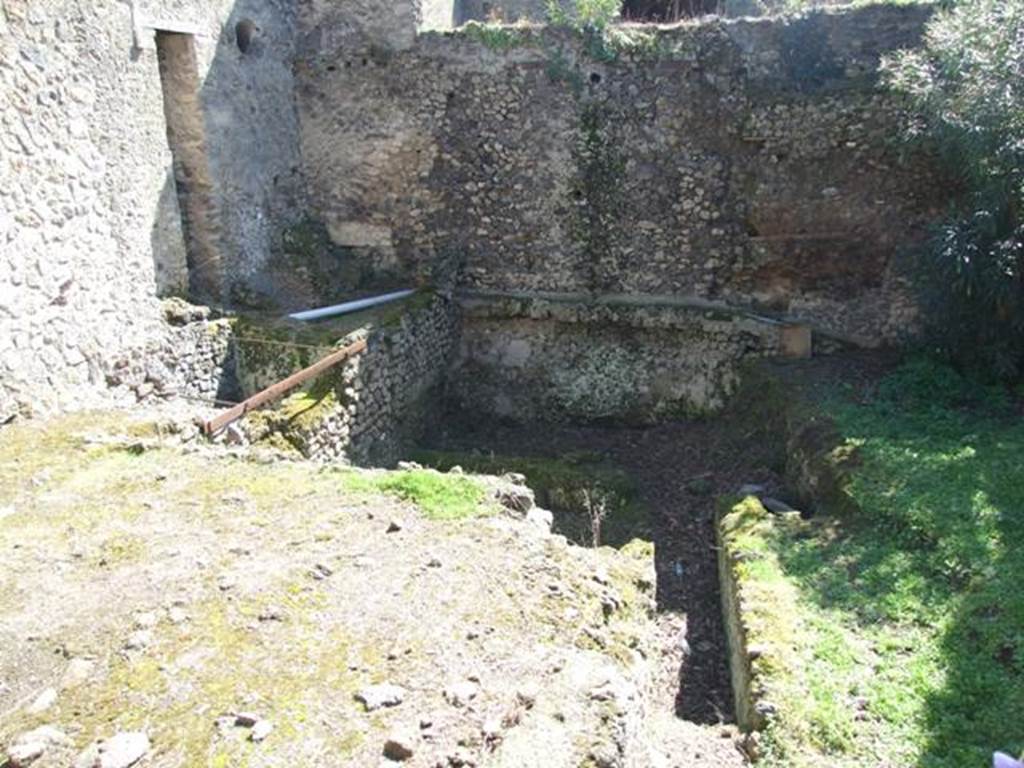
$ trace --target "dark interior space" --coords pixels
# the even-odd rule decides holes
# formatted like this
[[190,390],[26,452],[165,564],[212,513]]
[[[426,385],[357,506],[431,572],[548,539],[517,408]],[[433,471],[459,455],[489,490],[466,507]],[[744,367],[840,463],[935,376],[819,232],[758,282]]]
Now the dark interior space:
[[628,21],[641,21],[665,23],[721,13],[721,0],[625,0],[622,9],[622,18]]

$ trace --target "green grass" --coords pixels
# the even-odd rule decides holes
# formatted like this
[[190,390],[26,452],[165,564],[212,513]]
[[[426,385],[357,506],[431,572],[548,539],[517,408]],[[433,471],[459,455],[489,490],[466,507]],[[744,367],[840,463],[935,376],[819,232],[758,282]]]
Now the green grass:
[[[989,765],[995,748],[1015,754],[1024,750],[1024,425],[997,396],[919,361],[905,367],[885,381],[873,398],[858,403],[836,399],[829,409],[844,438],[858,449],[862,462],[847,491],[860,512],[840,519],[821,518],[798,534],[777,532],[770,540],[788,580],[798,587],[807,634],[804,652],[811,706],[806,713],[809,748],[831,757],[830,766],[915,765],[924,768],[963,768]],[[786,733],[772,736],[784,745]]]
[[462,475],[442,474],[432,470],[406,470],[377,475],[351,474],[348,484],[352,490],[377,491],[392,495],[416,504],[427,518],[433,520],[456,520],[479,515],[483,509],[485,490],[477,480]]

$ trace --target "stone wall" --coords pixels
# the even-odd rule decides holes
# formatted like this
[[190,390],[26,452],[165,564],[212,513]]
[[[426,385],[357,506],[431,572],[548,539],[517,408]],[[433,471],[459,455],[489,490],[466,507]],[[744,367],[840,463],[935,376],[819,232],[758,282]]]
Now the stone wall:
[[[213,186],[214,217],[223,271],[243,281],[260,273],[290,217],[297,215],[301,188],[291,70],[294,10],[289,0],[91,2],[86,0],[4,0],[0,14],[0,421],[18,412],[70,409],[109,402],[106,374],[115,361],[178,337],[167,329],[156,297],[185,290],[187,261],[169,148],[153,29],[184,30],[194,34],[199,95]],[[256,45],[244,56],[235,44],[235,23],[250,16],[261,29]]]
[[[368,348],[273,407],[251,414],[242,424],[250,440],[268,442],[317,460],[341,460],[363,465],[389,465],[401,458],[401,451],[440,419],[446,372],[458,342],[459,326],[455,303],[441,296],[423,294],[396,312],[384,313],[375,322],[363,324],[311,356],[309,362],[328,353],[331,348],[344,346],[365,337]],[[298,362],[286,363],[277,368],[266,363],[266,356],[246,355],[244,343],[238,356],[239,376],[252,389],[262,388],[296,371]],[[278,361],[290,360],[289,356],[277,356]]]
[[168,325],[166,331],[141,347],[134,347],[106,361],[104,377],[114,399],[123,403],[184,397],[209,405],[217,401],[232,402],[240,395],[236,373],[236,350],[233,319],[212,317],[209,308],[190,305],[178,299],[169,299],[163,302],[163,312]]
[[551,300],[480,297],[462,300],[463,317],[460,348],[450,375],[449,394],[456,411],[484,413],[507,419],[530,421],[619,421],[634,423],[703,413],[719,408],[737,384],[739,361],[779,354],[782,326],[767,319],[672,301],[641,306],[625,301]]
[[915,311],[897,269],[897,254],[923,235],[927,223],[942,206],[942,190],[927,156],[903,154],[896,138],[905,117],[898,102],[878,87],[878,64],[884,53],[916,44],[930,8],[874,6],[787,19],[721,21],[658,28],[621,25],[608,39],[584,38],[570,31],[531,27],[489,27],[407,36],[399,47],[380,37],[332,34],[338,19],[304,26],[297,67],[302,147],[314,213],[350,257],[409,281],[429,281],[480,290],[677,296],[716,301],[781,318],[799,318],[865,345],[893,342],[914,325]]

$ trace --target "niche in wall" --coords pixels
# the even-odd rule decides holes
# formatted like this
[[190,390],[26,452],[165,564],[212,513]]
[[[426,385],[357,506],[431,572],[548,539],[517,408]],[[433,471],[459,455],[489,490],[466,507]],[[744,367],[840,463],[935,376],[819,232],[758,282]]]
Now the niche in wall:
[[194,34],[157,29],[155,38],[162,88],[168,140],[173,160],[173,175],[182,221],[187,256],[189,296],[201,300],[219,299],[222,291],[221,262],[203,115],[199,91],[199,78]]

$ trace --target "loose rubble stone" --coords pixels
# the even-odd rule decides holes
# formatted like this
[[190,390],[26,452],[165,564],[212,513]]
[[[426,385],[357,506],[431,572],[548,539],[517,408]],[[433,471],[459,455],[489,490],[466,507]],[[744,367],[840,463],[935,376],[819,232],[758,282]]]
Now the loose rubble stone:
[[153,643],[154,636],[152,631],[147,629],[141,629],[135,631],[130,634],[125,643],[126,650],[143,650]]
[[52,748],[69,745],[71,741],[63,732],[52,726],[46,725],[24,733],[18,736],[9,747],[7,753],[7,760],[10,768],[24,768],[37,760]]
[[57,691],[53,688],[47,688],[39,694],[27,709],[28,714],[39,714],[51,708],[57,702]]
[[463,747],[459,747],[450,754],[447,759],[448,765],[452,768],[474,768],[478,765],[474,753]]
[[139,629],[152,629],[159,623],[159,615],[155,612],[142,612],[144,613],[139,613],[134,616],[135,626]]
[[515,513],[524,515],[534,507],[535,503],[534,494],[532,490],[524,486],[514,486],[510,485],[499,490],[497,495],[499,503],[508,510]]
[[486,741],[490,742],[494,742],[500,739],[503,730],[501,720],[494,718],[486,719],[481,727],[481,734]]
[[279,622],[284,620],[285,614],[284,609],[274,605],[263,608],[258,616],[258,620],[262,622],[267,622],[274,621]]
[[310,571],[310,575],[317,580],[323,580],[333,575],[333,569],[322,563],[316,563]]
[[416,745],[416,740],[413,735],[402,731],[395,731],[390,734],[384,744],[383,753],[388,759],[401,762],[409,759],[414,756]]
[[526,520],[530,523],[545,531],[550,531],[553,525],[554,521],[553,513],[547,510],[535,506],[526,513]]
[[174,606],[168,612],[168,620],[175,625],[179,625],[187,621],[189,617],[186,611],[180,607]]
[[69,662],[67,667],[61,680],[60,686],[62,690],[76,688],[88,680],[95,666],[95,661],[90,659],[80,658],[73,658]]
[[128,768],[135,764],[145,756],[150,748],[150,741],[147,735],[141,732],[121,732],[106,740],[92,745],[80,754],[75,763],[75,768]]
[[252,742],[260,742],[266,739],[273,730],[273,724],[267,720],[262,719],[253,724],[249,737]]
[[446,701],[453,706],[458,707],[464,707],[478,695],[479,687],[476,683],[468,680],[452,684],[444,689],[443,694]]
[[526,708],[529,709],[535,705],[539,692],[539,686],[534,683],[527,683],[522,685],[517,689],[516,694],[517,701]]
[[384,707],[395,707],[403,702],[407,692],[400,686],[386,683],[366,687],[356,693],[355,698],[363,704],[368,713]]

